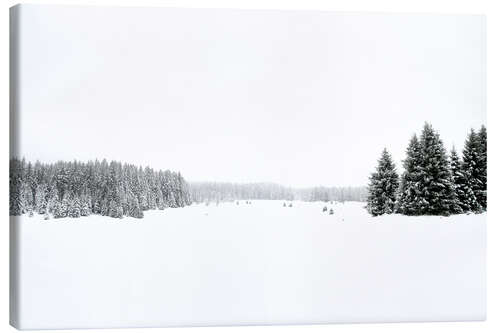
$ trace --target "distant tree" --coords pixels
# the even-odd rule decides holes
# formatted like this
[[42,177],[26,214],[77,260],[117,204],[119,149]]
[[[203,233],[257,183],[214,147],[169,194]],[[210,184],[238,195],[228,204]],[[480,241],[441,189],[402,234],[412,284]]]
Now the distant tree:
[[378,161],[378,165],[375,172],[371,175],[368,190],[368,196],[367,209],[370,214],[374,216],[393,213],[394,211],[396,200],[396,194],[398,186],[398,177],[393,160],[388,151],[384,148],[381,158]]

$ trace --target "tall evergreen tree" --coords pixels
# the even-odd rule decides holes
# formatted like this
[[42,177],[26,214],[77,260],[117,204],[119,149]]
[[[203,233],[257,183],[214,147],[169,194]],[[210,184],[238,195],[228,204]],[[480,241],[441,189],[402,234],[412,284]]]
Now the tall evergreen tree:
[[418,137],[414,134],[410,140],[409,144],[406,151],[406,157],[403,163],[404,170],[402,175],[398,193],[397,212],[407,215],[416,215],[420,214],[423,205],[422,190],[421,186],[422,182],[422,171],[421,167],[422,163],[422,151]]
[[481,182],[480,191],[478,194],[478,200],[485,211],[487,208],[487,131],[485,126],[483,125],[480,129],[478,133],[479,148],[478,173],[478,177]]
[[398,176],[392,158],[387,150],[384,147],[381,158],[378,160],[378,164],[375,172],[371,176],[368,191],[369,192],[368,196],[367,209],[370,214],[374,216],[393,213],[394,211],[396,200],[396,195],[398,187]]
[[445,148],[438,134],[428,122],[424,126],[420,139],[420,144],[422,153],[421,168],[422,176],[420,185],[421,189],[422,203],[420,206],[420,214],[425,215],[443,215],[447,216],[451,214],[456,213],[459,209],[454,189],[450,167]]
[[486,201],[486,194],[484,189],[486,185],[483,176],[480,138],[472,128],[468,135],[464,145],[463,154],[463,171],[468,185],[472,191],[476,200],[479,204],[479,207],[471,207],[471,211],[479,212],[483,210],[483,206],[481,204],[481,200]]
[[461,210],[459,213],[465,212],[474,211],[478,209],[479,205],[474,194],[468,184],[468,182],[464,172],[462,163],[454,147],[451,149],[450,166],[452,175],[452,179],[454,184],[456,196]]

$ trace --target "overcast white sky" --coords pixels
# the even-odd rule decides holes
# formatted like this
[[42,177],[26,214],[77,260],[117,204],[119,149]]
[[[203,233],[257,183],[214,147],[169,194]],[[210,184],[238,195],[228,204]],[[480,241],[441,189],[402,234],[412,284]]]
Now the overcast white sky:
[[106,158],[164,169],[180,170],[187,180],[210,180],[243,182],[266,181],[295,186],[326,185],[365,185],[383,148],[387,147],[400,167],[409,138],[429,120],[439,132],[448,148],[454,143],[460,150],[469,128],[486,124],[484,17],[478,16],[338,14],[326,12],[251,11],[39,6],[29,5],[21,8],[20,60],[20,154],[28,159],[45,161]]

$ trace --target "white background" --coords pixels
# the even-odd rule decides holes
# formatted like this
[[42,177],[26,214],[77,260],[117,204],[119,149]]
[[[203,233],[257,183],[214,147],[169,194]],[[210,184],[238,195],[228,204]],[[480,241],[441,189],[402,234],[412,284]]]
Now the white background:
[[[498,290],[499,273],[498,264],[498,227],[495,223],[499,214],[495,202],[499,196],[495,185],[499,184],[498,177],[492,170],[499,170],[498,159],[493,154],[498,150],[498,118],[496,110],[500,110],[498,93],[500,82],[499,63],[493,59],[500,59],[500,51],[499,47],[500,15],[499,6],[493,1],[446,1],[442,0],[424,1],[330,1],[277,1],[217,1],[64,1],[59,1],[58,4],[87,4],[169,6],[178,7],[280,9],[303,9],[349,11],[443,13],[487,14],[488,84],[488,124],[490,157],[489,162],[490,175],[489,180],[490,208],[489,213],[488,238],[488,321],[483,323],[449,323],[366,325],[315,326],[273,327],[190,328],[181,330],[193,332],[198,331],[202,332],[231,331],[241,332],[248,331],[266,331],[270,332],[289,331],[304,331],[323,332],[334,329],[340,332],[388,332],[432,330],[443,332],[471,332],[498,331],[500,327],[500,302]],[[16,3],[8,0],[3,6],[1,33],[3,47],[1,72],[2,82],[1,96],[4,112],[0,112],[1,136],[1,150],[4,157],[0,172],[5,175],[0,181],[0,188],[3,188],[1,200],[4,204],[5,222],[1,224],[3,238],[1,256],[2,262],[0,306],[0,327],[13,331],[8,325],[8,260],[7,185],[8,118],[8,7]],[[34,3],[50,3],[45,1],[30,1]],[[181,329],[169,329],[173,332]]]

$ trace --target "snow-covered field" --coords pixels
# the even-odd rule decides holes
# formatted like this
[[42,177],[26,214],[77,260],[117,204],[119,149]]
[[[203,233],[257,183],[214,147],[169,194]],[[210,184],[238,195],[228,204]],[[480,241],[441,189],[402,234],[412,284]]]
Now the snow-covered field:
[[329,204],[335,211],[334,216],[322,212],[323,203],[294,202],[292,207],[283,207],[283,201],[254,201],[247,205],[242,200],[238,206],[233,202],[145,212],[145,219],[125,218],[121,220],[97,216],[77,219],[43,220],[42,216],[16,218],[21,238],[19,261],[20,321],[21,328],[37,328],[152,326],[309,323],[453,320],[484,320],[486,309],[485,280],[486,214],[445,217],[405,217],[396,215],[373,218],[366,213],[362,203]]

